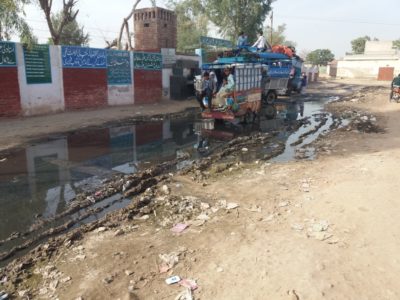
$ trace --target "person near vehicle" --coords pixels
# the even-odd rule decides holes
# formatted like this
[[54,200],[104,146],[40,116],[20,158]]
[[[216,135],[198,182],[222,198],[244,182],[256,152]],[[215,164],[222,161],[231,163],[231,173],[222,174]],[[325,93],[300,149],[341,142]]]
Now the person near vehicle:
[[400,73],[398,76],[394,78],[391,85],[392,87],[395,86],[400,86]]
[[230,68],[225,68],[224,71],[224,77],[227,78],[227,89],[231,92],[233,92],[235,87],[235,82],[234,77]]
[[218,81],[217,77],[214,71],[212,71],[208,74],[210,75],[210,80],[214,81],[215,85],[213,93],[215,94],[216,92],[216,88]]
[[234,77],[231,71],[231,69],[227,68],[224,71],[223,84],[216,96],[215,102],[215,106],[220,107],[225,106],[226,104],[226,98],[231,95],[234,91],[235,87],[235,82]]
[[206,71],[203,75],[203,79],[202,84],[201,91],[197,96],[197,100],[199,103],[202,109],[203,110],[207,108],[204,104],[203,102],[203,98],[206,97],[208,98],[208,107],[211,107],[212,103],[212,99],[213,95],[216,91],[216,85],[214,79],[210,79],[210,74]]
[[214,101],[214,105],[217,107],[221,107],[224,106],[226,101],[225,102],[226,95],[230,93],[229,89],[227,87],[228,85],[228,81],[226,76],[225,78],[224,76],[222,85],[220,89],[216,95],[216,97]]
[[304,94],[308,83],[308,78],[305,72],[302,73],[301,86],[301,93]]
[[263,31],[259,31],[258,34],[258,38],[256,42],[251,46],[257,48],[257,51],[261,52],[265,52],[267,50],[271,49],[270,45],[267,42],[264,36],[263,35]]
[[398,76],[394,78],[391,84],[391,88],[390,99],[394,98],[393,97],[393,89],[395,86],[400,87],[400,73]]
[[247,46],[248,40],[248,38],[246,34],[242,31],[243,32],[240,32],[237,42],[237,46],[239,49],[244,47]]

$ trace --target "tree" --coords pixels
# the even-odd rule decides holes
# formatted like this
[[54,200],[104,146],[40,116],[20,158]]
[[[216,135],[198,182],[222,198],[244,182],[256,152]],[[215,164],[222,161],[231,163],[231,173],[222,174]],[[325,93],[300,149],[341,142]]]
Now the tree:
[[352,50],[354,54],[363,54],[365,50],[365,46],[367,41],[371,41],[371,38],[368,36],[363,36],[365,37],[360,37],[351,41]]
[[313,64],[311,65],[325,66],[330,62],[334,60],[334,54],[328,49],[318,49],[313,51],[308,54],[306,60],[307,62]]
[[393,41],[393,48],[400,50],[400,39]]
[[169,2],[169,6],[176,12],[177,16],[177,50],[180,51],[186,51],[184,50],[199,48],[200,46],[200,36],[207,36],[208,32],[208,25],[209,21],[199,1],[195,0],[187,0],[179,1],[173,0]]
[[257,31],[261,30],[267,15],[270,12],[272,0],[209,0],[201,2],[205,12],[211,22],[212,22],[219,27],[219,31],[222,35],[231,40],[235,40],[241,31],[243,31],[247,34],[250,41],[256,39]]
[[52,12],[52,8],[53,0],[37,0],[41,8],[45,15],[46,20],[51,36],[52,44],[56,45],[60,45],[62,35],[66,26],[74,22],[80,10],[74,10],[74,6],[77,4],[78,0],[63,0],[63,8],[59,14],[59,18],[57,18],[58,24],[54,23],[53,13]]
[[24,19],[25,14],[24,11],[24,5],[29,3],[29,0],[0,0],[0,41],[6,41],[10,40],[14,34],[18,34],[22,43],[30,44],[34,43],[36,39],[33,35],[31,29],[27,23]]
[[[363,36],[365,37],[360,37],[351,41],[351,43],[353,54],[364,54],[365,50],[365,46],[367,41],[371,41],[372,39],[368,36]],[[378,38],[374,38],[373,41],[379,41],[379,39]]]
[[[88,46],[89,40],[89,34],[85,33],[82,25],[81,27],[75,19],[73,21],[65,25],[63,30],[60,36],[59,43],[63,45],[71,45]],[[52,16],[52,24],[57,28],[61,27],[60,26],[63,18],[62,11]],[[49,43],[52,43],[53,39],[50,39]]]
[[[281,24],[276,28],[272,30],[272,35],[271,32],[271,27],[267,25],[266,30],[267,38],[271,46],[277,45],[281,45],[290,46],[296,47],[297,44],[295,42],[287,40],[286,37],[285,33],[286,29],[286,24]],[[271,42],[271,38],[272,36],[272,40]]]
[[301,53],[298,53],[299,56],[304,59],[307,58],[307,57],[310,53],[310,51],[306,49],[303,49],[299,52]]

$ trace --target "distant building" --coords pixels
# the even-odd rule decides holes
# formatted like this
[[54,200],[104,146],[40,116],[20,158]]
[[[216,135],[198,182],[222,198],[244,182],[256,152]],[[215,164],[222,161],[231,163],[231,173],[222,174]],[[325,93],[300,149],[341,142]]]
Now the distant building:
[[358,55],[347,55],[342,59],[337,61],[337,77],[352,78],[368,78],[380,80],[392,80],[395,74],[400,73],[400,54],[398,50],[394,49],[392,41],[367,41],[364,54]]
[[157,7],[150,8],[137,9],[134,14],[134,27],[135,49],[137,51],[149,51],[160,52],[162,48],[176,48],[177,42],[177,17],[174,11],[169,10]]

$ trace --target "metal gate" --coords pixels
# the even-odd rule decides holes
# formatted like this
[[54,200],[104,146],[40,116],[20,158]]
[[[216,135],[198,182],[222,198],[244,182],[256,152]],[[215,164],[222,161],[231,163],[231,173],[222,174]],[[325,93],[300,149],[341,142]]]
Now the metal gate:
[[378,81],[392,81],[394,77],[394,68],[392,67],[380,67],[379,70],[378,77]]

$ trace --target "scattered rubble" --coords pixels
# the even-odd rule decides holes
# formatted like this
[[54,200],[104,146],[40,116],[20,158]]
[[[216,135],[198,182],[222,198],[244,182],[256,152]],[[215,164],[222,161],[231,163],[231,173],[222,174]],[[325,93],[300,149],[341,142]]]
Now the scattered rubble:
[[178,276],[172,276],[174,277],[170,277],[165,280],[166,284],[168,285],[172,285],[180,282],[181,280],[182,279]]
[[176,224],[171,230],[173,233],[177,233],[177,234],[181,233],[186,230],[189,226],[188,224],[180,223]]
[[[34,262],[43,257],[47,257],[52,253],[56,252],[57,245],[73,246],[73,240],[79,240],[83,233],[90,231],[101,234],[108,231],[115,236],[120,236],[137,229],[137,225],[127,229],[123,228],[115,230],[110,224],[119,220],[133,220],[142,221],[151,220],[143,225],[153,222],[163,227],[170,228],[175,233],[183,233],[189,226],[201,227],[215,215],[220,210],[233,210],[239,208],[239,204],[222,200],[216,201],[207,197],[181,196],[174,195],[169,186],[173,184],[173,180],[167,180],[161,175],[174,163],[142,173],[138,176],[125,176],[116,182],[109,182],[107,187],[97,191],[92,195],[79,196],[73,203],[69,212],[75,212],[99,202],[112,194],[120,192],[126,197],[134,197],[130,206],[124,210],[112,216],[113,220],[105,218],[79,230],[75,230],[68,235],[54,239],[47,248],[42,245],[34,250],[29,258]],[[236,139],[220,152],[210,158],[200,160],[181,172],[192,175],[194,179],[207,185],[204,181],[214,174],[232,170],[239,167],[240,163],[218,163],[221,159],[233,155],[250,152],[251,147],[258,144],[267,144],[273,135],[260,134]],[[339,113],[338,120],[349,120],[347,125],[343,125],[342,130],[362,132],[382,132],[378,126],[376,117],[368,113],[352,110],[346,110]],[[72,281],[72,278],[58,271],[50,265],[40,270],[41,275],[43,271],[44,284],[38,292],[44,297],[56,297],[55,293],[58,288]],[[330,231],[330,224],[326,221],[322,220],[312,223],[307,229],[307,235],[318,240],[325,241],[330,244],[335,244],[339,242]],[[172,253],[159,255],[160,262],[159,269],[160,273],[166,273],[175,267],[179,262],[179,258],[184,252],[177,251]],[[3,276],[6,271],[13,270],[11,274],[12,280],[20,276],[26,276],[24,268],[18,269],[15,264],[0,272],[0,282],[7,281],[7,277]],[[77,246],[71,249],[78,254],[70,260],[77,263],[86,259],[83,246]],[[181,285],[188,289],[192,298],[191,291],[197,288],[196,281],[184,280],[179,281]],[[311,180],[307,179],[300,183],[300,190],[305,193],[310,193]],[[304,231],[305,225],[295,223],[290,226],[294,231]],[[261,207],[255,205],[245,209],[248,211],[262,213]],[[102,281],[108,285],[113,282],[115,276],[108,276]],[[276,215],[272,214],[262,219],[268,223],[273,221]],[[283,201],[278,204],[279,208],[289,207],[290,201]],[[23,290],[19,296],[24,297],[32,292]],[[282,151],[282,145],[277,145],[275,154]],[[14,238],[24,237],[24,233],[15,233]],[[125,269],[125,273],[128,277],[135,272]],[[71,223],[61,233],[72,227],[76,223]],[[326,145],[327,153],[334,145]],[[216,272],[223,272],[224,268],[218,267]],[[176,184],[175,188],[181,188],[183,184]],[[33,232],[42,226],[45,222],[31,231]],[[28,262],[25,258],[18,262]],[[307,153],[303,148],[300,153]]]
[[304,225],[297,223],[294,224],[293,225],[292,223],[291,228],[296,231],[300,231],[304,230]]
[[191,279],[183,279],[179,282],[179,286],[180,285],[186,288],[192,290],[190,291],[195,291],[198,287],[198,286],[195,280]]
[[193,298],[191,290],[188,288],[187,288],[179,294],[178,295],[175,299],[176,300],[193,300]]
[[114,276],[110,275],[111,276],[108,276],[103,279],[103,283],[108,284],[112,283],[114,280]]

